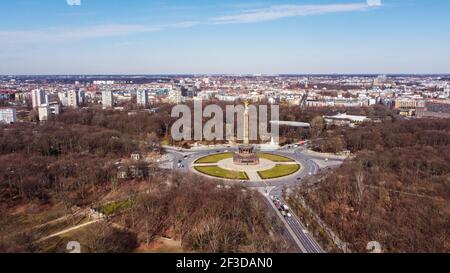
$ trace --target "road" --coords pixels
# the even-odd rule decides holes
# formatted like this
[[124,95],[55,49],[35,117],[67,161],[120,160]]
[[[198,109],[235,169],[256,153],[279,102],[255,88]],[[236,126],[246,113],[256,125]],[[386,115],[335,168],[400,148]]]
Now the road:
[[[303,253],[321,253],[325,252],[309,232],[305,226],[293,212],[291,217],[283,217],[274,205],[270,196],[277,196],[283,204],[287,203],[282,199],[283,191],[288,188],[293,187],[303,182],[305,177],[317,174],[320,168],[314,160],[321,160],[324,167],[342,164],[343,160],[330,160],[317,156],[311,156],[304,152],[302,148],[291,148],[280,149],[275,151],[270,151],[270,153],[276,154],[293,158],[301,164],[302,168],[297,174],[283,178],[266,181],[252,181],[240,182],[244,187],[255,188],[260,191],[270,204],[285,225],[287,230],[296,244]],[[210,147],[193,151],[182,150],[169,147],[165,147],[167,152],[173,157],[168,163],[172,168],[184,172],[189,172],[193,164],[197,159],[210,154],[225,152],[233,152],[237,151],[237,147],[224,147],[216,148]]]

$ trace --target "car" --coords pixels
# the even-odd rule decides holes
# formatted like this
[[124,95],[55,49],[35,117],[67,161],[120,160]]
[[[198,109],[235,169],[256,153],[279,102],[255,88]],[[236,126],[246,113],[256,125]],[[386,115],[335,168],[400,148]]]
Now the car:
[[297,180],[301,180],[302,178],[301,177],[297,177]]
[[182,161],[183,160],[178,160],[178,163],[181,163]]
[[291,213],[287,213],[286,215],[289,219],[290,217],[291,219],[292,215]]
[[188,157],[188,155],[185,155],[184,158],[187,159]]
[[309,175],[312,176],[314,174],[311,172],[309,172]]

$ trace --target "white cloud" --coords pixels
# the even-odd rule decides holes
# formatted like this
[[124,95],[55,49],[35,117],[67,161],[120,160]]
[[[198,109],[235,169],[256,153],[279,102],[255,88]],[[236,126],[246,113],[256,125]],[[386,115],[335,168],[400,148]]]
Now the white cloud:
[[184,28],[192,27],[200,23],[198,22],[190,21],[158,25],[144,25],[118,24],[98,25],[86,27],[77,27],[73,28],[67,27],[59,27],[39,30],[11,31],[0,31],[0,40],[4,41],[1,45],[10,45],[42,43],[52,44],[53,43],[68,42],[89,39],[115,37],[155,32],[167,29]]
[[368,5],[372,7],[382,6],[382,1],[380,0],[367,0],[367,5]]
[[81,4],[81,0],[66,0],[67,4],[71,6],[80,6]]
[[377,6],[381,5],[381,0],[368,0],[368,3],[333,4],[319,5],[276,5],[266,8],[247,10],[237,14],[217,17],[213,18],[213,21],[218,24],[248,23],[271,21],[284,18],[331,13],[361,11],[367,10],[373,6]]
[[[381,5],[381,0],[367,0],[367,3],[332,4],[322,5],[276,5],[264,8],[248,9],[235,14],[211,18],[204,21],[188,21],[157,25],[127,24],[116,24],[96,25],[85,27],[58,27],[43,29],[16,31],[0,30],[0,40],[2,40],[2,46],[8,45],[11,46],[22,44],[28,45],[33,44],[49,44],[89,39],[115,37],[148,33],[170,29],[190,28],[198,25],[219,24],[251,23],[277,20],[282,18],[342,12],[362,11],[374,8]],[[66,0],[69,5],[80,5],[82,0]]]

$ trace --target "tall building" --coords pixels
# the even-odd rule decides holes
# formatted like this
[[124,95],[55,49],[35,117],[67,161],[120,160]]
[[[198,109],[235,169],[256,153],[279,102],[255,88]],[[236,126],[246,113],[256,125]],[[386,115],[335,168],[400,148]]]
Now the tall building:
[[0,123],[5,123],[9,124],[14,123],[17,121],[16,113],[16,109],[12,108],[0,108]]
[[75,90],[69,90],[67,94],[68,102],[68,106],[70,107],[77,108],[79,105],[79,92]]
[[102,105],[103,109],[112,108],[114,104],[113,92],[111,91],[102,91]]
[[39,120],[42,121],[47,121],[49,118],[51,114],[50,107],[46,104],[39,106],[38,109]]
[[146,90],[138,90],[136,96],[137,94],[137,104],[140,106],[144,106],[144,107],[148,105],[148,91]]
[[174,89],[169,91],[169,95],[168,98],[170,102],[174,104],[178,104],[182,102],[182,91],[178,89]]
[[79,105],[82,104],[84,104],[86,101],[86,92],[83,90],[79,90],[78,92],[78,96],[79,100],[78,98],[79,102],[78,100]]
[[36,89],[31,91],[32,101],[32,107],[35,108],[39,107],[41,105],[46,104],[48,99],[46,94],[44,90]]
[[58,102],[52,102],[48,104],[49,110],[51,114],[55,116],[60,114],[61,110],[60,103]]

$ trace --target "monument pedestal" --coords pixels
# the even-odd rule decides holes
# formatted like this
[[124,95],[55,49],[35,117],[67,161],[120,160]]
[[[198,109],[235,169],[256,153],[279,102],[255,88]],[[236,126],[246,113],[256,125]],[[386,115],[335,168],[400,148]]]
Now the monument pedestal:
[[254,151],[254,147],[251,145],[240,145],[239,148],[239,152],[234,154],[233,159],[233,160],[236,165],[258,165],[260,161],[259,162],[259,158]]

